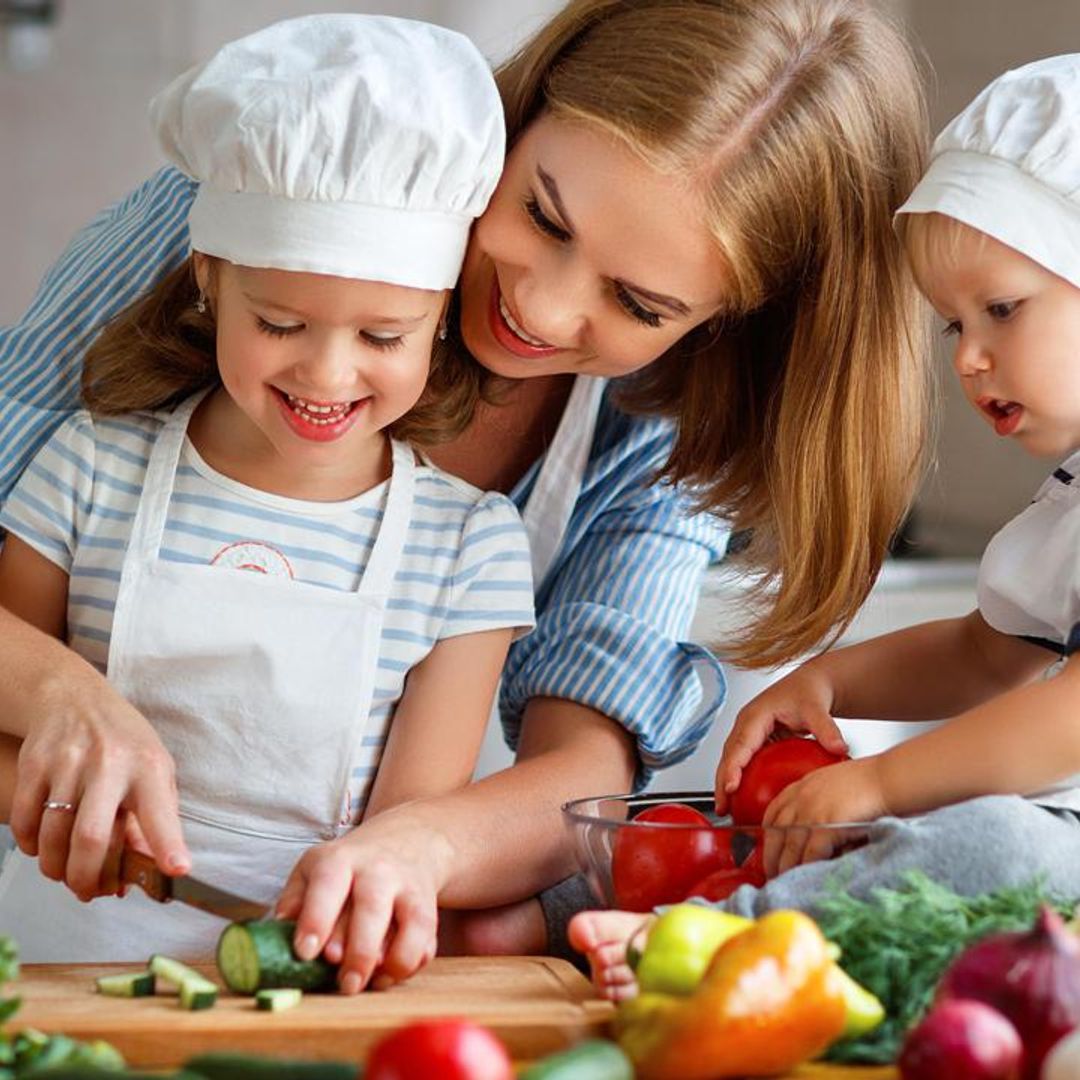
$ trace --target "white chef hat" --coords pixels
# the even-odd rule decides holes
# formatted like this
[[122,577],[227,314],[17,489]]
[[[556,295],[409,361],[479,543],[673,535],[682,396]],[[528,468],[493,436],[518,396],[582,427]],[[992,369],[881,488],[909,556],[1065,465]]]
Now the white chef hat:
[[224,46],[213,58],[181,75],[150,102],[151,119],[167,158],[201,184],[188,218],[192,248],[242,265],[319,273],[431,289],[451,288],[459,275],[470,227],[486,206],[503,166],[505,131],[501,103],[488,64],[467,37],[441,27],[393,17],[335,14],[285,20]]
[[934,144],[929,169],[897,214],[939,212],[974,228],[1015,249],[1080,288],[1080,53],[1049,57],[1005,73],[983,90],[940,134]]

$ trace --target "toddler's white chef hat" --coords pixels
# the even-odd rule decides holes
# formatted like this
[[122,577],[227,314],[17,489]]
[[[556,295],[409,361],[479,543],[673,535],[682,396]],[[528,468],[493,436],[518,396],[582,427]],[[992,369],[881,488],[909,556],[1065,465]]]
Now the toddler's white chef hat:
[[213,58],[181,75],[150,102],[151,119],[168,159],[201,184],[188,217],[192,248],[242,265],[319,273],[431,289],[451,288],[459,275],[471,224],[484,210],[501,173],[506,139],[500,97],[487,63],[468,38],[442,27],[393,17],[335,14],[285,20],[224,46]]
[[897,214],[939,212],[988,234],[1080,288],[1080,53],[1045,58],[1003,74],[982,91],[936,138],[927,172]]

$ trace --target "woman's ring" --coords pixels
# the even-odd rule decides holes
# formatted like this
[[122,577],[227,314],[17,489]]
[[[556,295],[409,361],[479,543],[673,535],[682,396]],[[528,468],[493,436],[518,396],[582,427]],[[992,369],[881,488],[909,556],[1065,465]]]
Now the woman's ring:
[[73,813],[76,808],[75,804],[67,801],[49,800],[45,800],[43,804],[43,809],[47,810],[51,810],[68,813]]

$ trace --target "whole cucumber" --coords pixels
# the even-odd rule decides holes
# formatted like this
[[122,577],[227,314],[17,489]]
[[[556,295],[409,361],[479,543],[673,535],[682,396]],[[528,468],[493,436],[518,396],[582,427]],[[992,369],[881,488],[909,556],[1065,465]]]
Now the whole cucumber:
[[336,984],[337,968],[320,957],[310,961],[300,960],[292,949],[296,923],[290,920],[264,919],[229,924],[219,938],[216,960],[219,971],[228,988],[236,993],[253,994],[262,989],[295,988],[304,991],[332,990]]
[[605,1040],[595,1039],[583,1042],[567,1050],[558,1052],[535,1063],[520,1074],[519,1080],[634,1080],[634,1069],[629,1059],[617,1044]]

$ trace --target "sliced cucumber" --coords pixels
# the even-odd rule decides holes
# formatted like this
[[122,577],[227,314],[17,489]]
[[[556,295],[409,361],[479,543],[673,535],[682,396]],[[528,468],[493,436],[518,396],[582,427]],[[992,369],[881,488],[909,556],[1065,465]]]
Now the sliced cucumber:
[[144,972],[108,975],[96,978],[95,983],[98,992],[107,996],[128,998],[150,996],[155,993],[155,974],[149,970]]
[[217,966],[226,985],[235,993],[252,994],[261,989],[294,988],[306,991],[328,990],[335,987],[337,968],[320,957],[310,961],[298,959],[292,945],[296,924],[290,920],[258,920],[231,924],[222,933],[217,946]]
[[358,1068],[355,1063],[335,1061],[301,1061],[255,1056],[237,1053],[207,1053],[188,1060],[182,1067],[208,1080],[357,1080]]
[[284,1011],[295,1007],[300,1004],[303,994],[302,990],[295,988],[274,988],[258,990],[255,995],[255,1003],[258,1010],[275,1012]]
[[148,966],[150,971],[164,980],[177,986],[179,993],[179,1001],[182,1008],[189,1010],[199,1010],[211,1007],[216,1003],[218,992],[217,985],[193,969],[175,959],[156,953],[150,960]]
[[519,1076],[519,1080],[634,1080],[634,1068],[628,1057],[616,1043],[593,1038],[568,1049],[551,1055],[525,1069]]

